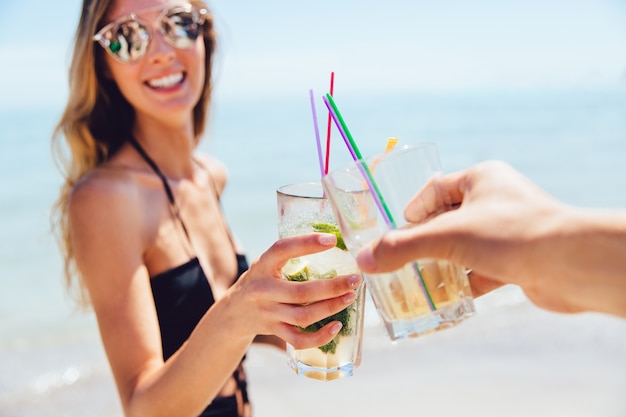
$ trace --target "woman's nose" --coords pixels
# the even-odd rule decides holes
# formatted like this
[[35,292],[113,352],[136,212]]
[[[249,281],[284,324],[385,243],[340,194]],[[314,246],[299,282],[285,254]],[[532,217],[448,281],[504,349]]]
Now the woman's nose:
[[149,60],[154,63],[165,62],[169,62],[174,58],[175,54],[175,48],[168,42],[163,34],[158,30],[153,29],[153,33],[152,37],[147,53]]

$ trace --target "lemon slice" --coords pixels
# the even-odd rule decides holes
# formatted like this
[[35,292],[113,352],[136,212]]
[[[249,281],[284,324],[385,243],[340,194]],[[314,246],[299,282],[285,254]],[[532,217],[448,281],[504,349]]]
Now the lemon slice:
[[308,281],[310,276],[310,272],[307,263],[302,261],[298,259],[290,259],[287,263],[282,269],[282,273],[285,278],[290,281],[297,281],[299,282]]

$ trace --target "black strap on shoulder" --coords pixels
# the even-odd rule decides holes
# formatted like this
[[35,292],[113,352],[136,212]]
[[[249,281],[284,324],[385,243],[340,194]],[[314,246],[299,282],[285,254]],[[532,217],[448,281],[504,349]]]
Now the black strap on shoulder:
[[178,206],[175,201],[173,193],[167,179],[158,166],[134,137],[130,136],[129,142],[162,181],[169,202],[174,214],[180,222],[186,237],[191,245],[191,242],[188,231],[182,218]]

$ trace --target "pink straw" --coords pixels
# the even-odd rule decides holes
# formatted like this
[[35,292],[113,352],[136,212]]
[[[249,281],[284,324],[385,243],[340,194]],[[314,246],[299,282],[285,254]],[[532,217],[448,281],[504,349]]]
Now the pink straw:
[[322,151],[321,142],[318,124],[315,106],[314,95],[313,91],[311,88],[309,91],[311,107],[315,132],[317,149],[319,165],[321,177],[324,177],[325,173]]
[[[329,113],[327,121],[327,133],[326,148],[326,152],[325,167],[324,174],[328,174],[329,170],[330,147],[331,131],[331,114]],[[334,72],[331,72],[330,85],[330,95],[333,96],[334,92]]]

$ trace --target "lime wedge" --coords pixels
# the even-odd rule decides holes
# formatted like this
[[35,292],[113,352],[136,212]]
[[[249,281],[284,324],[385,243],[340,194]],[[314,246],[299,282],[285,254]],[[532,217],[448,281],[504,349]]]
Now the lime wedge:
[[337,237],[336,247],[347,252],[347,248],[338,227],[334,225],[325,223],[316,223],[311,225],[316,232],[333,234]]
[[282,273],[287,280],[292,281],[297,281],[299,282],[308,281],[310,276],[310,272],[307,263],[302,262],[298,259],[290,259],[287,263],[282,269]]
[[316,278],[321,279],[329,279],[336,278],[338,275],[336,271],[336,270],[333,269],[321,274]]

